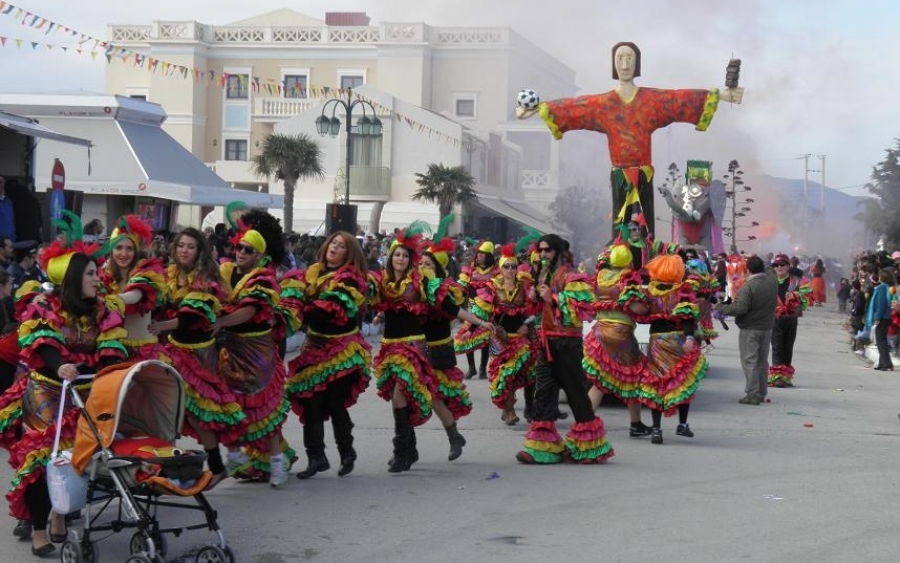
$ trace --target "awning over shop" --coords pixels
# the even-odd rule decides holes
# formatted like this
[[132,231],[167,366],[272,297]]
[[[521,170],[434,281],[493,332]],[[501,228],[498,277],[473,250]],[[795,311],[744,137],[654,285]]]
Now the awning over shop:
[[[165,199],[191,205],[218,206],[239,200],[252,207],[279,208],[283,206],[283,196],[237,189],[231,187],[159,126],[120,119],[92,118],[65,121],[49,118],[47,122],[67,132],[90,138],[93,142],[90,163],[81,155],[56,150],[53,154],[65,163],[67,172],[66,188],[89,194],[134,196]],[[49,172],[51,166],[38,162],[38,173]],[[49,184],[49,179],[38,176],[38,185]]]
[[30,118],[0,111],[0,127],[14,131],[18,133],[33,137],[52,140],[87,147],[91,147],[91,141],[89,140],[63,134],[42,125]]
[[478,199],[477,204],[485,209],[488,214],[501,215],[524,226],[533,228],[543,234],[562,232],[558,229],[553,227],[548,216],[524,202],[510,199],[500,196],[481,194]]

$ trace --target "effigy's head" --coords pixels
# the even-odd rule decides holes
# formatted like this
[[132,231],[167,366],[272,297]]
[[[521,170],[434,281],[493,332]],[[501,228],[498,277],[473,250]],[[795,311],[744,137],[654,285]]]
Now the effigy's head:
[[641,54],[639,49],[633,42],[619,42],[612,47],[612,75],[613,79],[627,81],[632,79],[641,75]]

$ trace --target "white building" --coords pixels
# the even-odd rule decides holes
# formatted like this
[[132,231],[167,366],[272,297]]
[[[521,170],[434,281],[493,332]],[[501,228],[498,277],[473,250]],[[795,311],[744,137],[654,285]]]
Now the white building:
[[[549,231],[547,205],[558,193],[562,143],[554,142],[540,120],[516,121],[514,114],[516,93],[526,85],[549,99],[575,94],[574,71],[508,28],[443,28],[415,22],[370,24],[368,16],[360,13],[327,13],[325,21],[284,9],[219,27],[192,21],[156,21],[148,25],[111,25],[110,41],[121,56],[114,56],[107,70],[106,91],[161,103],[170,116],[163,128],[233,186],[257,187],[267,181],[252,175],[250,162],[265,137],[274,132],[306,132],[315,136],[315,122],[327,100],[351,90],[376,102],[385,133],[379,141],[354,137],[353,142],[368,147],[355,151],[350,167],[350,201],[360,206],[359,221],[364,227],[386,229],[406,224],[412,216],[436,221],[436,206],[409,202],[417,172],[425,172],[429,163],[466,166],[477,180],[481,203],[462,210],[469,229],[490,230],[502,237],[512,221]],[[293,229],[299,231],[314,230],[324,217],[324,206],[343,190],[346,137],[344,132],[336,139],[322,138],[327,179],[321,184],[307,183],[298,187]],[[270,192],[280,192],[281,186],[272,182]]]

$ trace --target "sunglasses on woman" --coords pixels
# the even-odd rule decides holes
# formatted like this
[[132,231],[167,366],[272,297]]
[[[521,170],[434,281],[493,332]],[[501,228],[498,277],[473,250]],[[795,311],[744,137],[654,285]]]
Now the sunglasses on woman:
[[251,246],[242,244],[238,244],[235,248],[235,253],[242,253],[250,255],[254,254],[257,251]]

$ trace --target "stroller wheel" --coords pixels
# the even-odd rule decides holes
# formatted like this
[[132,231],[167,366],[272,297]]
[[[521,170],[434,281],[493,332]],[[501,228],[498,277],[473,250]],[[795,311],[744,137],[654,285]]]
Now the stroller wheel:
[[197,553],[194,560],[195,563],[231,563],[224,551],[217,546],[209,545],[201,548]]
[[71,540],[67,540],[62,545],[60,553],[60,559],[61,563],[86,563],[80,544]]
[[164,561],[167,553],[167,542],[165,536],[157,532],[145,532],[139,531],[132,535],[130,543],[130,551],[131,555],[146,554],[150,552],[148,541],[152,540],[154,547],[155,553],[159,558],[159,560]]
[[147,555],[143,554],[134,554],[126,559],[125,563],[152,563],[151,559]]
[[227,558],[227,562],[225,563],[236,563],[236,559],[233,550],[227,545],[226,544],[223,550]]

